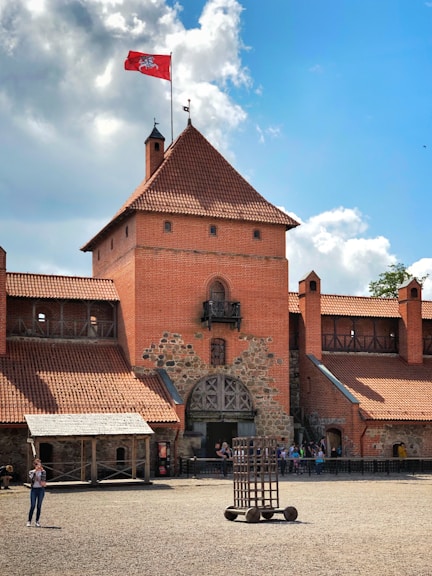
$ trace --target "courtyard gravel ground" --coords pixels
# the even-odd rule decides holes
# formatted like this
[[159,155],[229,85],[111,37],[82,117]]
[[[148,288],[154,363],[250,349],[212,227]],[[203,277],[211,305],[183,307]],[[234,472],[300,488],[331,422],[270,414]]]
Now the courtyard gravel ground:
[[295,506],[299,513],[295,522],[286,522],[281,513],[271,519],[248,524],[242,515],[234,521],[225,520],[224,509],[233,504],[233,485],[230,479],[194,479],[176,478],[156,479],[152,485],[87,488],[47,489],[41,518],[42,528],[25,527],[29,503],[29,489],[23,486],[13,486],[11,491],[0,491],[0,513],[2,532],[0,543],[0,573],[9,576],[166,576],[278,575],[325,576],[432,576],[431,526],[432,520],[432,476],[363,477],[331,476],[286,477],[279,482],[280,507]]

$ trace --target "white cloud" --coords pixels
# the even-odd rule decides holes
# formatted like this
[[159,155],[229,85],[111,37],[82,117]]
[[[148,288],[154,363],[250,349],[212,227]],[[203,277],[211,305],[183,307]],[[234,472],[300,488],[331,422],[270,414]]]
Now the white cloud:
[[366,238],[367,224],[363,215],[356,209],[340,207],[314,216],[302,222],[297,215],[291,214],[301,225],[287,233],[287,255],[289,262],[290,290],[298,291],[298,281],[313,269],[322,280],[322,293],[358,295],[369,295],[368,284],[373,280],[391,264],[396,263],[396,258],[390,251],[390,243],[385,237]]
[[[187,116],[181,109],[191,99],[191,117],[194,124],[221,152],[231,157],[229,134],[248,119],[245,109],[235,101],[232,91],[239,86],[249,89],[250,77],[241,60],[241,4],[235,0],[207,0],[196,27],[187,30],[179,18],[181,5],[168,6],[166,0],[87,0],[72,2],[65,0],[9,3],[0,0],[0,58],[2,62],[0,92],[0,144],[4,170],[0,180],[0,191],[12,200],[1,205],[7,216],[12,218],[20,208],[13,203],[13,198],[20,196],[20,206],[32,211],[32,218],[56,218],[65,205],[71,218],[81,213],[86,203],[88,210],[100,209],[110,218],[134,189],[144,174],[143,144],[156,118],[168,144],[171,136],[171,87],[169,82],[124,70],[124,61],[129,50],[161,54],[173,53],[173,138],[186,127]],[[2,241],[7,251],[13,253],[15,241],[13,236]],[[18,159],[27,170],[16,170]],[[105,177],[109,165],[111,178]]]
[[408,272],[419,279],[428,276],[423,284],[422,291],[422,298],[425,300],[432,300],[432,258],[423,258],[412,264],[407,268]]
[[317,74],[321,74],[324,72],[324,68],[320,64],[316,64],[309,68],[310,73],[311,72]]
[[255,128],[258,135],[258,139],[259,143],[264,144],[268,138],[272,139],[276,139],[280,137],[282,130],[280,126],[268,126],[267,128],[263,128],[256,124]]

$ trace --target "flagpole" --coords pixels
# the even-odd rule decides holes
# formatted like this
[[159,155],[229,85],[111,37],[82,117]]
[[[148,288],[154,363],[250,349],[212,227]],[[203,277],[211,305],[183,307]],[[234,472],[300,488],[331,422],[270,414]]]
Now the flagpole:
[[172,79],[172,51],[170,54],[171,58],[170,63],[171,61],[170,85],[171,91],[171,145],[173,142],[173,98]]

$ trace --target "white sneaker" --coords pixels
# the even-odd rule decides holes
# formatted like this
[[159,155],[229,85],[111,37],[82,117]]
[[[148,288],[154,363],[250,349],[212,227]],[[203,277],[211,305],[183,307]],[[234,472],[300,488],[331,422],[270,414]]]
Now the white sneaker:
[[29,527],[31,527],[31,522],[29,521],[28,520],[26,526]]
[[39,528],[41,527],[41,525],[39,521],[36,521],[35,526]]

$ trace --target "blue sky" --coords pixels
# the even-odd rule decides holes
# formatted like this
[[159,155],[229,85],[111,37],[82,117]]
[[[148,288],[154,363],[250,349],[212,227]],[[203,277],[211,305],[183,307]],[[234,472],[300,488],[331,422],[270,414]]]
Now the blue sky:
[[[287,253],[290,263],[290,290],[296,290],[300,279],[313,268],[320,276],[324,293],[368,294],[368,283],[395,262],[404,262],[416,276],[432,275],[429,223],[432,202],[429,190],[432,179],[432,1],[416,0],[239,0],[147,1],[60,0],[0,1],[0,169],[0,244],[7,252],[8,271],[91,275],[90,257],[79,250],[115,213],[144,177],[144,141],[152,129],[155,117],[168,143],[171,139],[169,82],[122,70],[128,50],[173,55],[174,138],[186,127],[187,116],[181,108],[190,98],[192,122],[261,194],[296,217],[303,225],[287,234]],[[424,283],[424,298],[432,299],[432,278]]]

